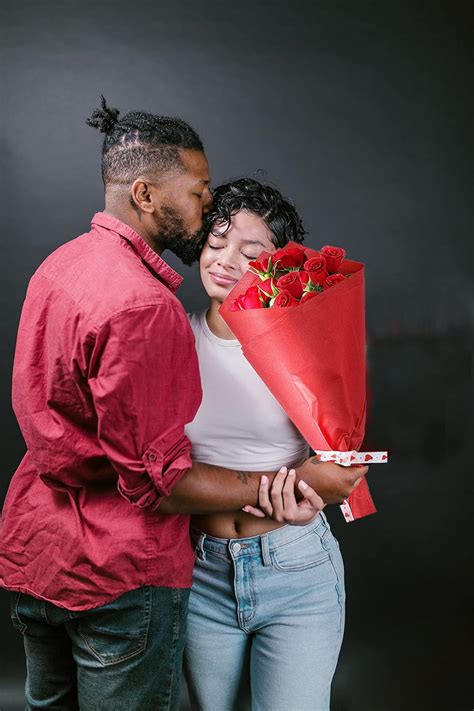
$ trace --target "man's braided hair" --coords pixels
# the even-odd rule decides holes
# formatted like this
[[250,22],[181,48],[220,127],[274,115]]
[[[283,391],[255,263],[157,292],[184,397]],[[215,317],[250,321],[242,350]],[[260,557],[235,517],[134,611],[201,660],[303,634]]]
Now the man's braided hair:
[[102,155],[102,176],[105,185],[129,185],[140,176],[159,181],[161,175],[171,170],[183,170],[183,164],[180,155],[180,149],[203,151],[203,145],[197,133],[184,120],[138,111],[131,111],[119,120],[119,109],[107,107],[105,98],[101,94],[101,107],[95,110],[85,122],[90,126],[96,128],[105,134]]

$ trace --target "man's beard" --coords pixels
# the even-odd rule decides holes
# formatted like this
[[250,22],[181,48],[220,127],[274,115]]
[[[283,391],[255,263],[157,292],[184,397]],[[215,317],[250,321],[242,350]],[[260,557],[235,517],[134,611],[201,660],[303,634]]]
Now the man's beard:
[[189,266],[193,264],[199,257],[205,237],[204,229],[202,228],[193,233],[186,230],[183,219],[179,213],[173,208],[169,206],[163,206],[161,210],[160,220],[157,229],[156,244],[163,250],[167,249],[174,253],[185,265]]

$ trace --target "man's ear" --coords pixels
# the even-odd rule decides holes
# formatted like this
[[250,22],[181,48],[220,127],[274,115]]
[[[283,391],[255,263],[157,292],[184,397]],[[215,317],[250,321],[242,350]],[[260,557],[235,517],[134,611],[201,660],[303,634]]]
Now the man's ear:
[[136,207],[143,212],[148,213],[152,213],[160,210],[161,206],[160,198],[161,196],[161,192],[158,187],[142,178],[139,178],[134,181],[131,187],[131,199]]

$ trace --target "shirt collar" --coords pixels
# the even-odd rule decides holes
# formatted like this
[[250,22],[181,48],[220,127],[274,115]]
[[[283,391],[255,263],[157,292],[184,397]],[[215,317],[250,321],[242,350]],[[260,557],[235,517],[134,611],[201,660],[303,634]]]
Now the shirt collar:
[[146,243],[144,239],[129,226],[110,215],[104,212],[98,212],[92,217],[91,226],[98,226],[115,233],[129,242],[142,259],[156,274],[174,294],[177,290],[184,278],[179,274],[169,265]]

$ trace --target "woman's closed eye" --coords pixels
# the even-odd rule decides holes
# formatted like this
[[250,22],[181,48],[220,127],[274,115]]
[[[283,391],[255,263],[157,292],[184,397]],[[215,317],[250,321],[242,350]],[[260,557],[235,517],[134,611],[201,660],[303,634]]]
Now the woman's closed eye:
[[[215,246],[208,243],[208,247],[213,250],[219,250],[224,248],[224,245],[220,246]],[[253,260],[257,259],[257,257],[248,255],[242,252],[242,256],[249,260]]]

